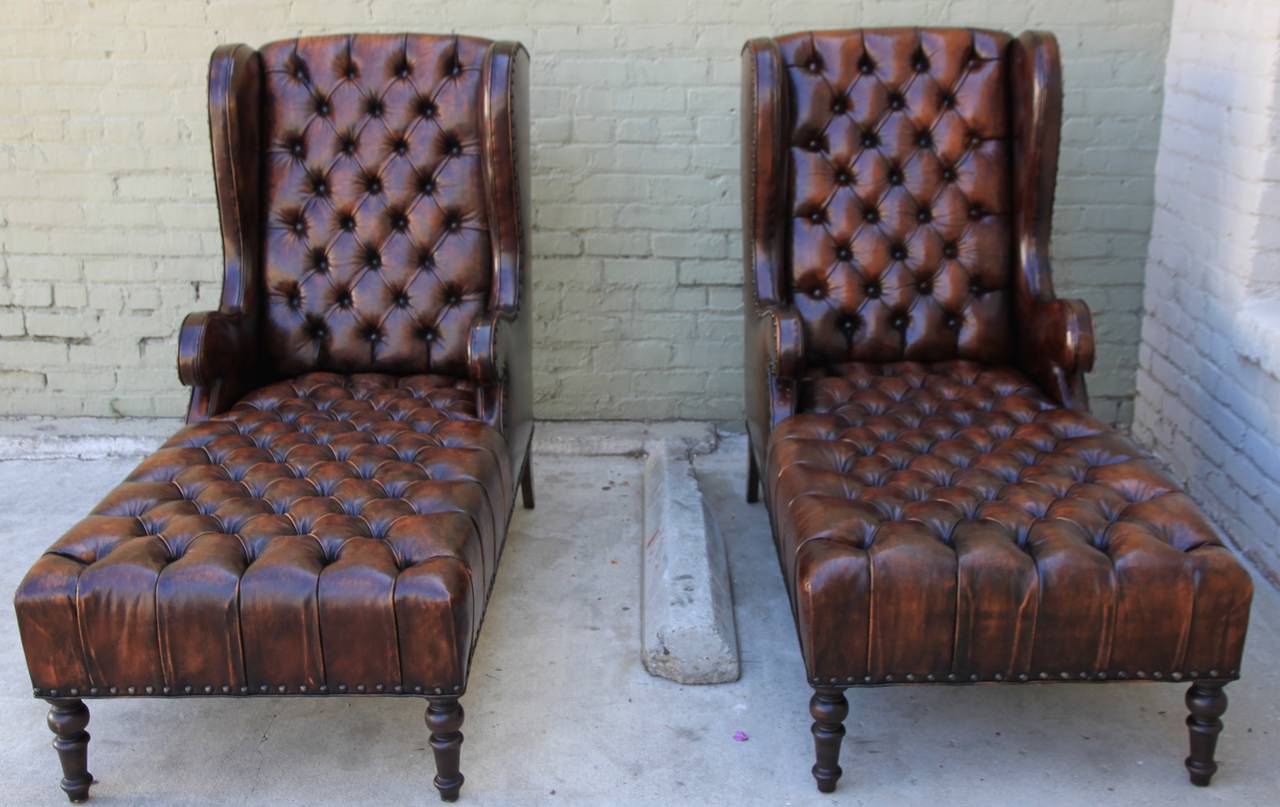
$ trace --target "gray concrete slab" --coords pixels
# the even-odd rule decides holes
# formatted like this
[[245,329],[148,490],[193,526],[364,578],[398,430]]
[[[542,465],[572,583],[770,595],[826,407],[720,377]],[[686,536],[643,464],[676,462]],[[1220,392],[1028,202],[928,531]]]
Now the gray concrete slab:
[[722,534],[704,499],[686,450],[665,441],[649,442],[643,477],[644,514],[642,580],[642,660],[649,673],[683,684],[719,684],[737,680],[740,670],[729,570]]
[[[735,683],[712,687],[684,686],[650,677],[639,662],[640,460],[624,457],[536,456],[539,509],[518,511],[476,656],[468,695],[462,805],[562,804],[913,805],[1274,805],[1280,788],[1280,600],[1260,584],[1242,682],[1233,686],[1220,749],[1221,771],[1208,791],[1190,787],[1184,774],[1183,686],[1157,684],[904,687],[850,691],[851,715],[841,762],[846,772],[835,798],[813,792],[805,683],[791,618],[762,506],[742,503],[745,456],[741,439],[728,439],[716,453],[694,461],[705,493],[725,534],[733,575],[743,676]],[[413,700],[336,698],[308,700],[124,700],[90,702],[95,804],[159,805],[347,805],[355,803],[436,804],[421,707]],[[64,805],[41,703],[31,698],[8,595],[39,552],[127,472],[134,460],[0,462],[0,594],[0,804]],[[732,740],[738,729],[750,735],[747,743]]]

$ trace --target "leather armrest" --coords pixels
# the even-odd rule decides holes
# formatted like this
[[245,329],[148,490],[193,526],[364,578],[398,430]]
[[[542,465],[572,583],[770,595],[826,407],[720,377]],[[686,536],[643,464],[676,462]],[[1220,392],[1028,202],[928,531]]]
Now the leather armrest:
[[1034,302],[1020,313],[1021,366],[1047,390],[1054,393],[1063,405],[1088,410],[1088,399],[1083,380],[1084,374],[1092,370],[1095,354],[1094,328],[1089,306],[1083,300],[1051,298]]
[[802,370],[803,352],[803,330],[801,318],[793,309],[772,305],[758,309],[757,338],[760,342],[760,349],[766,360],[765,367],[770,375],[777,378],[796,379]]
[[215,383],[245,380],[251,377],[251,361],[247,354],[251,349],[251,334],[246,315],[224,311],[198,311],[184,319],[178,337],[178,376],[186,387],[208,387]]
[[802,321],[794,309],[774,304],[748,306],[745,349],[746,395],[746,418],[754,452],[758,454],[758,461],[763,462],[770,432],[775,425],[796,412],[798,389],[797,381],[804,368],[804,350]]
[[505,312],[492,312],[479,317],[471,326],[468,344],[468,362],[470,379],[478,386],[500,384],[506,381],[509,357],[508,350],[510,339],[510,326],[515,317]]
[[178,373],[182,384],[193,388],[191,418],[206,417],[223,409],[251,385],[257,366],[252,325],[248,317],[238,312],[207,311],[188,314],[181,327],[179,337]]

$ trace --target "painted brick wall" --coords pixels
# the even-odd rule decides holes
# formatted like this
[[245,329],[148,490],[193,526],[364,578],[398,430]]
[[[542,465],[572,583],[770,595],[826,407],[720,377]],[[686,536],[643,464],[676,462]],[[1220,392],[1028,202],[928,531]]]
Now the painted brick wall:
[[1059,35],[1066,64],[1066,112],[1055,241],[1059,290],[1089,300],[1099,325],[1099,366],[1091,381],[1096,410],[1105,420],[1129,421],[1170,0],[809,0],[797,4],[765,0],[428,0],[209,0],[5,0],[0,56],[0,413],[177,414],[185,403],[173,369],[177,326],[185,312],[215,305],[221,264],[208,151],[204,84],[208,54],[217,43],[351,30],[457,31],[524,40],[533,54],[537,415],[548,418],[689,418],[740,421],[742,408],[737,117],[740,45],[749,37],[804,28],[921,23],[1050,29]]
[[1165,88],[1163,125],[1157,168],[1155,212],[1147,267],[1134,434],[1168,461],[1192,493],[1274,581],[1280,571],[1280,5],[1271,0],[1176,0]]

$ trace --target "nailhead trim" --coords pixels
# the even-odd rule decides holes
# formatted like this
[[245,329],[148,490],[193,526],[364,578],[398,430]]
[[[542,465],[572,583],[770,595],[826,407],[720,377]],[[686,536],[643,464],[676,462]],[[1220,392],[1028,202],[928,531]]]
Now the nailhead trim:
[[[972,672],[965,679],[970,682],[990,681],[995,682],[1013,681],[1026,682],[1034,679],[1047,680],[1054,678],[1064,681],[1080,680],[1087,681],[1128,680],[1132,678],[1143,680],[1171,681],[1196,680],[1202,677],[1200,672],[1195,670],[1185,672],[1144,671],[1103,671],[1094,672],[1082,671],[1075,675],[1067,671],[1060,672],[1055,675],[1047,671],[1032,674],[1019,672],[1015,678],[999,672],[984,676]],[[861,676],[861,684],[875,684],[936,682],[942,679],[942,674],[929,673],[922,675],[909,673],[896,677],[888,673],[879,679],[871,675]],[[859,679],[855,676],[837,677],[826,679],[810,679],[810,686],[826,686],[839,683],[854,684]],[[1221,670],[1209,670],[1204,677],[1214,679],[1223,677],[1233,679],[1238,677],[1238,670],[1232,668],[1225,677],[1219,675]],[[958,682],[962,677],[955,673],[946,673],[945,680],[949,682]],[[433,691],[439,695],[442,691],[438,688]],[[461,687],[455,686],[454,691],[460,691]],[[415,691],[421,691],[422,687],[415,687]]]

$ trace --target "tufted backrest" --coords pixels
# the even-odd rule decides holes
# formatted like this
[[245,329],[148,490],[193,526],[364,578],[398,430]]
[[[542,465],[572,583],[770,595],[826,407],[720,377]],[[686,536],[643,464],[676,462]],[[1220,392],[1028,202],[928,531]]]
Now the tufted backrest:
[[274,372],[288,376],[311,370],[465,374],[470,325],[488,306],[493,271],[481,147],[484,70],[490,42],[468,37],[412,35],[355,35],[293,39],[260,48],[264,77],[265,217],[263,276],[266,304],[262,327]]
[[783,138],[789,138],[787,203],[791,218],[787,282],[792,302],[804,324],[807,358],[823,362],[970,359],[1002,362],[1010,352],[1012,267],[1010,209],[1011,158],[1006,57],[1010,38],[1004,33],[954,29],[871,29],[792,34],[776,40],[790,102]]

